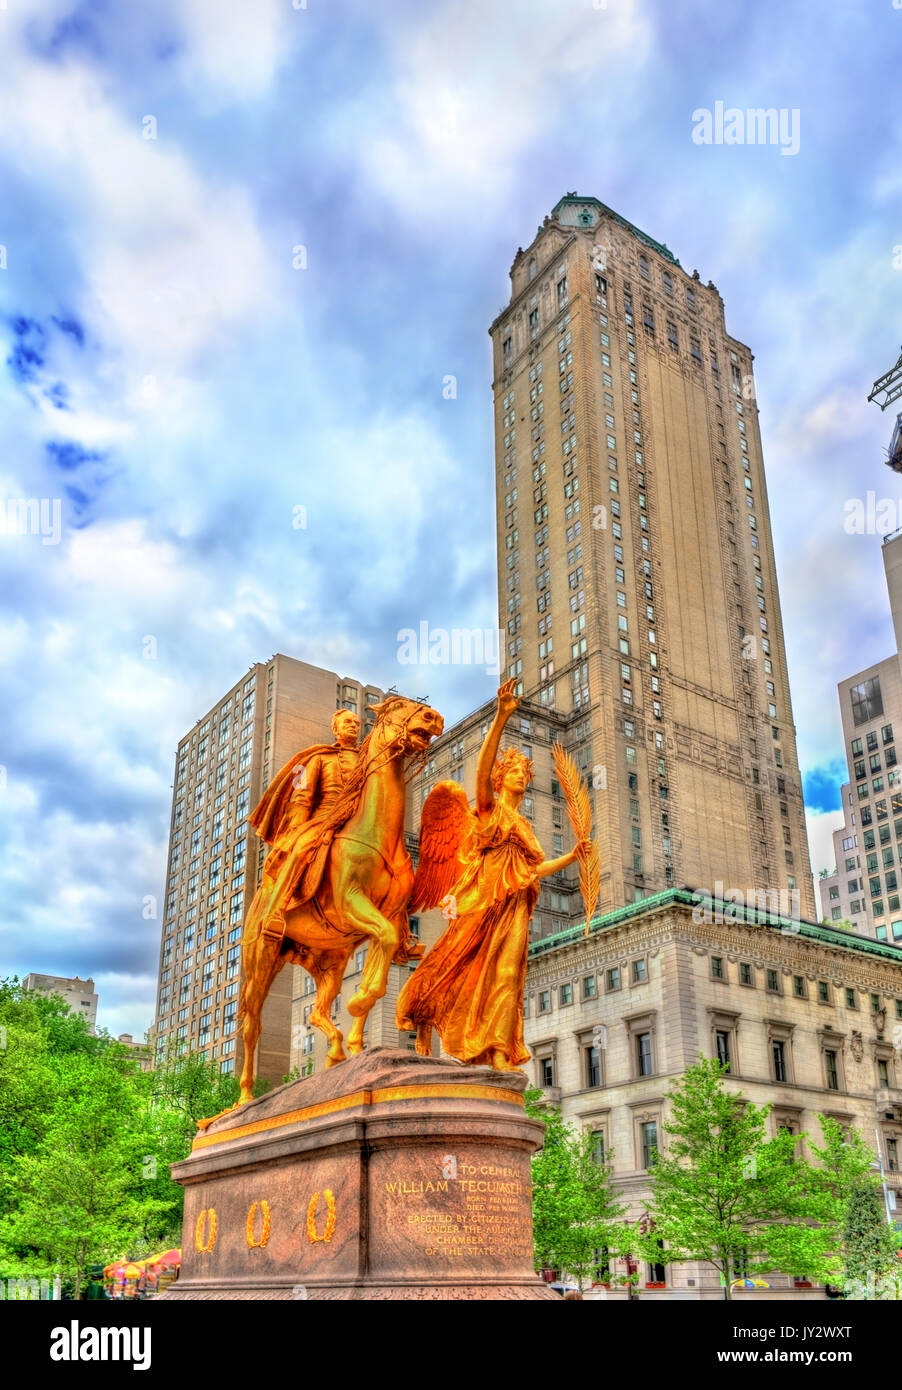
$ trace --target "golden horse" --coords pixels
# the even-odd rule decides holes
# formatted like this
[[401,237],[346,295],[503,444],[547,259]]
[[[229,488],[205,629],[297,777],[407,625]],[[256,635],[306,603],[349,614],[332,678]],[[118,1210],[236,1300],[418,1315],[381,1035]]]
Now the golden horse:
[[341,798],[323,828],[320,855],[308,871],[318,885],[306,902],[290,904],[284,912],[285,936],[277,940],[263,930],[262,894],[272,890],[259,889],[249,912],[242,939],[243,980],[238,1015],[242,1026],[244,1053],[239,1104],[252,1099],[255,1055],[260,1034],[262,1008],[274,980],[286,962],[301,964],[316,981],[316,996],[309,1020],[328,1038],[327,1067],[346,1059],[342,1032],[331,1019],[332,1004],[339,992],[350,955],[361,943],[369,943],[360,985],[347,1006],[354,1020],[347,1041],[350,1054],[362,1052],[367,1015],[385,992],[389,968],[399,948],[404,959],[408,933],[408,907],[415,872],[404,842],[406,767],[411,757],[420,762],[432,739],[443,732],[443,717],[433,708],[400,696],[391,696],[375,707],[375,725],[361,747],[358,763]]

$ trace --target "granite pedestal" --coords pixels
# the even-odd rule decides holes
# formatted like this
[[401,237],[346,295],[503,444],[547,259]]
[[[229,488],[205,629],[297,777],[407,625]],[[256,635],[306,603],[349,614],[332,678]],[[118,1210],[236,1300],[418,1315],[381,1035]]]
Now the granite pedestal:
[[198,1134],[191,1156],[171,1170],[186,1189],[181,1275],[165,1299],[448,1300],[524,1300],[557,1298],[533,1271],[530,1157],[541,1142],[542,1126],[523,1113],[524,1075],[426,1058],[400,1049],[374,1048],[319,1075],[293,1082],[219,1118]]

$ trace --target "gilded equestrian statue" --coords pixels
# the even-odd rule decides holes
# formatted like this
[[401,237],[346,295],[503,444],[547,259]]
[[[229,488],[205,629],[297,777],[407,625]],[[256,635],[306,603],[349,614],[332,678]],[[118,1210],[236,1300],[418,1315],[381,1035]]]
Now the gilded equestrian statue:
[[431,740],[443,731],[443,718],[433,707],[394,694],[375,707],[375,726],[357,751],[354,747],[358,728],[338,711],[332,725],[337,744],[306,750],[283,768],[250,818],[258,833],[273,844],[275,854],[248,912],[242,939],[243,980],[239,1009],[245,1051],[239,1104],[251,1099],[262,1008],[274,980],[285,963],[300,963],[316,981],[316,996],[309,1020],[328,1038],[327,1067],[345,1060],[344,1036],[330,1016],[352,951],[368,943],[361,981],[347,1008],[354,1020],[347,1039],[348,1053],[362,1052],[367,1015],[386,989],[389,966],[421,953],[409,936],[408,911],[414,872],[404,841],[406,782],[425,757]]

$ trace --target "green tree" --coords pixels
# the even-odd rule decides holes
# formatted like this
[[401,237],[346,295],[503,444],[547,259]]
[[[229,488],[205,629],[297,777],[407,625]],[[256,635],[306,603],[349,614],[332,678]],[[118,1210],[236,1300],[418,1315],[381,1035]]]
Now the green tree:
[[183,1158],[188,1154],[200,1120],[210,1117],[235,1105],[239,1095],[239,1083],[234,1075],[221,1073],[216,1061],[205,1059],[197,1054],[182,1051],[172,1043],[150,1075],[149,1103],[154,1110],[164,1112],[169,1118],[173,1130],[179,1134],[178,1157]]
[[238,1097],[238,1082],[201,1057],[170,1052],[154,1072],[142,1072],[132,1052],[104,1034],[94,1035],[61,999],[24,991],[17,980],[0,982],[0,1211],[0,1274],[35,1277],[57,1272],[74,1284],[86,1264],[122,1257],[138,1258],[181,1240],[183,1189],[170,1177],[170,1165],[188,1156],[200,1120],[230,1107]]
[[816,1172],[823,1199],[820,1218],[824,1224],[830,1225],[837,1245],[842,1241],[849,1201],[853,1189],[862,1183],[879,1186],[874,1171],[877,1161],[874,1151],[866,1144],[858,1130],[853,1127],[846,1130],[833,1117],[818,1115],[822,1138],[821,1147],[810,1143],[811,1150],[820,1165]]
[[0,1020],[4,1025],[22,1028],[30,1032],[43,1034],[45,1050],[59,1055],[75,1052],[97,1055],[103,1051],[109,1040],[105,1033],[92,1033],[82,1015],[71,1012],[65,1000],[59,995],[45,995],[38,992],[25,990],[16,977],[0,980]]
[[[181,1161],[190,1154],[200,1121],[232,1108],[238,1101],[239,1083],[233,1075],[221,1073],[217,1062],[171,1046],[152,1072],[139,1074],[135,1084],[142,1096],[140,1140],[143,1195],[154,1199],[152,1214],[129,1246],[129,1255],[136,1256],[152,1253],[164,1246],[181,1244],[183,1189],[170,1175],[171,1165]],[[255,1094],[263,1094],[269,1084],[258,1080],[254,1088]]]
[[56,1095],[42,1135],[33,1152],[19,1155],[8,1174],[7,1194],[12,1206],[0,1220],[0,1243],[6,1267],[24,1268],[32,1276],[58,1273],[72,1280],[77,1299],[89,1264],[103,1264],[122,1253],[161,1205],[142,1189],[140,1096],[130,1071],[123,1068],[120,1050],[110,1048],[98,1056],[78,1052],[56,1060]]
[[843,1253],[846,1287],[854,1296],[868,1299],[888,1297],[898,1299],[900,1267],[897,1252],[902,1236],[887,1223],[882,1190],[872,1181],[861,1180],[852,1190],[849,1197],[843,1234]]
[[823,1221],[832,1229],[834,1244],[842,1250],[843,1271],[846,1287],[862,1297],[872,1297],[883,1283],[897,1297],[894,1278],[900,1269],[896,1252],[902,1242],[902,1237],[887,1221],[882,1187],[876,1171],[878,1165],[877,1156],[854,1127],[845,1132],[834,1118],[819,1116],[823,1139],[823,1147],[810,1146],[821,1165],[818,1174],[824,1193]]
[[12,1165],[20,1156],[34,1152],[46,1129],[58,1089],[58,1067],[63,1059],[75,1055],[95,1058],[103,1051],[106,1041],[93,1035],[81,1016],[70,1013],[64,1000],[25,990],[16,978],[0,980],[0,1212],[8,1209],[11,1199],[8,1186]]
[[598,1159],[594,1136],[588,1131],[579,1131],[565,1122],[559,1109],[540,1105],[541,1091],[530,1089],[525,1096],[527,1113],[545,1123],[544,1146],[532,1159],[534,1252],[536,1268],[556,1268],[576,1278],[581,1289],[601,1263],[628,1249],[633,1233],[623,1220],[624,1209],[612,1188],[610,1166]]
[[751,1275],[777,1269],[792,1275],[827,1279],[838,1270],[834,1235],[823,1221],[825,1191],[812,1166],[795,1155],[799,1138],[783,1131],[770,1140],[765,1136],[769,1104],[760,1108],[724,1086],[725,1068],[715,1059],[700,1058],[669,1091],[671,1118],[662,1127],[670,1139],[665,1151],[659,1150],[651,1169],[650,1227],[642,1245],[645,1258],[663,1263],[695,1260],[716,1268],[730,1298],[730,1282],[740,1271]]

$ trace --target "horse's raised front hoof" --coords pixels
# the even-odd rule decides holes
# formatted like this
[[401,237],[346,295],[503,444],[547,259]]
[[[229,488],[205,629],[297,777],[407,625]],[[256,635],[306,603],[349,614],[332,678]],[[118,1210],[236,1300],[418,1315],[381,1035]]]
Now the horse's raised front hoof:
[[329,1068],[346,1060],[346,1055],[343,1049],[339,1049],[337,1053],[333,1054],[330,1048],[326,1058],[326,1067]]

